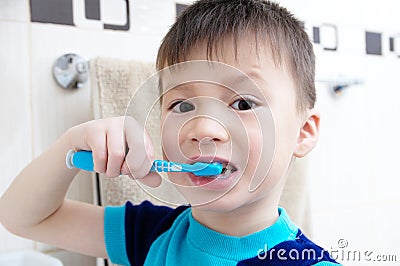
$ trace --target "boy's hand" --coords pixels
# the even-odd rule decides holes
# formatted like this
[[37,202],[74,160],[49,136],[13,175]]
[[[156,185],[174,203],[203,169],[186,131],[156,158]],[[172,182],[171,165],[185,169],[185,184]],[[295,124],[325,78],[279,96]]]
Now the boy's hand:
[[157,173],[149,172],[154,160],[154,148],[151,140],[148,134],[142,126],[132,117],[127,116],[125,117],[117,117],[90,121],[73,127],[67,131],[66,135],[72,148],[76,150],[91,150],[93,155],[94,165],[94,170],[99,173],[104,173],[109,177],[115,177],[124,174],[136,179],[140,179],[143,184],[154,187],[159,186],[161,182],[161,178]]

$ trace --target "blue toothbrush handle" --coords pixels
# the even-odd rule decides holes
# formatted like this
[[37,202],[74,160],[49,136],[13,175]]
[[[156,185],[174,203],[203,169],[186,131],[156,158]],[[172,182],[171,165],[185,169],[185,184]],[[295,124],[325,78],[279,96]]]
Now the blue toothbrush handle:
[[[93,156],[91,151],[86,151],[82,150],[77,152],[71,150],[67,155],[66,163],[69,168],[78,168],[83,170],[88,171],[94,172]],[[174,163],[161,160],[155,160],[151,168],[150,172],[180,172],[184,171],[180,165]]]
[[66,164],[68,168],[78,168],[83,170],[88,171],[94,172],[94,166],[92,152],[90,151],[80,151],[76,152],[72,150],[68,152],[66,159]]
[[[217,163],[210,164],[206,163],[196,163],[192,165],[182,164],[160,160],[155,160],[151,168],[150,172],[191,172],[198,176],[212,176],[219,175],[222,171],[222,165]],[[67,153],[66,159],[66,164],[68,168],[77,168],[88,171],[94,172],[94,166],[92,152],[90,151],[79,151],[77,152],[72,150]]]

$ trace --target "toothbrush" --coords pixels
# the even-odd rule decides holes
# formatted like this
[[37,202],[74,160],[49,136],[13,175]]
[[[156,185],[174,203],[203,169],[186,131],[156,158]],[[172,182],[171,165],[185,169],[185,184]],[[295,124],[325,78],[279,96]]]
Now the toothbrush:
[[[213,178],[218,175],[222,173],[223,169],[222,164],[218,163],[207,163],[197,162],[193,164],[183,164],[161,160],[155,160],[151,168],[150,172],[190,172],[197,176],[203,176]],[[68,168],[77,168],[88,171],[94,172],[93,156],[91,151],[78,151],[70,150],[66,157],[66,164]]]

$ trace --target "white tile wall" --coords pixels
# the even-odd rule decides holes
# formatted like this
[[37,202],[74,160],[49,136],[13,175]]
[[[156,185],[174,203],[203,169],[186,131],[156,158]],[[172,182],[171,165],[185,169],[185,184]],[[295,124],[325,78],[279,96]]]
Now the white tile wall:
[[[369,262],[371,265],[382,265],[381,263],[375,264],[371,261],[367,262],[367,258],[365,256],[365,252],[369,252],[371,259],[377,259],[375,255],[396,255],[398,264],[399,249],[396,243],[400,235],[395,228],[398,226],[399,218],[397,210],[399,205],[395,203],[384,203],[380,204],[370,204],[362,206],[346,208],[339,210],[328,210],[324,212],[314,213],[312,217],[315,229],[313,240],[324,247],[334,255],[339,257],[337,259],[345,265],[365,265]],[[360,260],[351,258],[343,257],[343,252],[348,253],[349,251],[354,252],[360,252],[361,256]],[[344,239],[347,243],[347,247],[339,246]],[[384,265],[397,265],[396,262],[392,262]]]
[[[390,34],[400,32],[399,24],[394,23],[394,10],[398,10],[398,3],[387,1],[383,4],[373,7],[370,2],[353,1],[349,2],[336,1],[335,3],[318,2],[312,1],[317,5],[328,5],[321,9],[313,9],[305,18],[315,25],[324,22],[334,23],[338,27],[339,39],[339,48],[337,52],[324,52],[317,44],[315,49],[317,56],[317,77],[332,79],[341,75],[347,78],[355,78],[363,80],[363,84],[347,88],[341,96],[335,97],[326,83],[317,83],[318,107],[322,111],[321,136],[318,146],[311,154],[310,166],[312,190],[311,194],[313,239],[328,249],[332,247],[337,249],[337,242],[341,239],[346,239],[353,250],[364,249],[371,249],[376,252],[400,254],[395,241],[400,235],[393,230],[400,221],[397,209],[400,203],[400,199],[397,189],[400,184],[397,167],[397,152],[400,148],[398,118],[400,110],[397,100],[400,96],[398,70],[400,66],[400,59],[389,53],[388,38]],[[365,54],[365,30],[382,32],[382,40],[383,56],[369,56]],[[345,265],[364,265],[363,262],[344,261]],[[301,10],[306,14],[304,5]],[[353,14],[350,18],[344,14]]]
[[0,2],[0,20],[5,20],[23,22],[28,22],[30,17],[29,12],[29,0],[3,0],[1,1]]
[[[2,97],[0,97],[0,123],[1,127],[0,148],[0,194],[2,194],[12,181],[17,174],[32,158],[32,138],[30,106],[30,99],[29,82],[30,78],[29,67],[29,52],[28,27],[24,23],[4,21],[0,23],[0,38],[1,42],[0,57],[0,76]],[[11,235],[0,225],[0,251],[10,251],[21,248],[33,248],[33,243]]]
[[13,22],[4,22],[0,24],[0,37],[2,48],[0,51],[0,78],[2,83],[1,90],[3,95],[0,98],[0,119],[2,127],[2,136],[0,139],[0,144],[1,148],[0,153],[2,160],[0,160],[0,172],[2,177],[0,181],[2,185],[0,192],[4,192],[4,187],[11,182],[13,176],[32,158],[31,139],[30,95],[29,88],[29,81],[30,77],[29,68],[28,40],[27,36],[28,30],[26,25]]

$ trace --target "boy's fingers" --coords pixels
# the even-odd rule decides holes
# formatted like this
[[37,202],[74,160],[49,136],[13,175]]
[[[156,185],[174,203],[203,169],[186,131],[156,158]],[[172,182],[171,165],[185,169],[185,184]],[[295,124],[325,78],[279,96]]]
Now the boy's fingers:
[[93,156],[94,170],[95,172],[100,173],[104,173],[106,170],[108,155],[106,141],[106,136],[107,135],[103,134],[105,135],[97,136],[95,138],[91,138],[91,143],[87,143],[91,148]]
[[107,138],[108,159],[107,162],[106,175],[109,177],[116,177],[120,175],[121,171],[121,166],[123,165],[125,156],[125,142],[122,129],[117,126],[108,129]]
[[130,173],[129,169],[127,165],[126,160],[125,160],[122,165],[121,168],[121,174],[125,175],[129,175]]
[[[128,117],[125,121],[125,135],[127,144],[129,150],[125,158],[126,163],[130,173],[134,178],[141,178],[146,175],[147,175],[152,165],[154,154],[154,148],[151,140],[149,136],[143,127],[138,124],[136,120],[128,119]],[[126,171],[126,169],[123,170]]]

